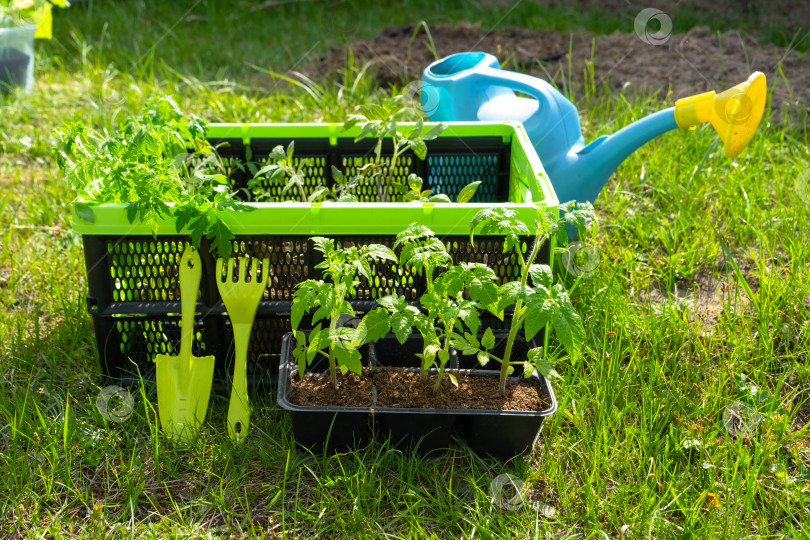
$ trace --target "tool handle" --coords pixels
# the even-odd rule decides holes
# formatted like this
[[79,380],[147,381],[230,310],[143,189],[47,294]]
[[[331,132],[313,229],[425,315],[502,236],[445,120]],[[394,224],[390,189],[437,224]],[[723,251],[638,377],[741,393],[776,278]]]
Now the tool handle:
[[242,442],[247,436],[250,424],[250,414],[246,378],[246,369],[247,351],[252,323],[234,323],[233,327],[235,348],[235,361],[231,393],[227,417],[227,425],[230,438],[236,442]]
[[200,256],[198,251],[190,246],[186,246],[179,264],[179,276],[181,299],[181,339],[179,357],[188,364],[192,355],[192,346],[194,319],[196,304],[197,293],[199,289],[202,272],[202,265]]

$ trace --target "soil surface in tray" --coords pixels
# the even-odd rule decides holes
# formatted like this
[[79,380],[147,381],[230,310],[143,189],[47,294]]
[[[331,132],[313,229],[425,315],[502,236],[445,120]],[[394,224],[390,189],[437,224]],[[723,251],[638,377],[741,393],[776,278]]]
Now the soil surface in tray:
[[293,404],[316,406],[372,407],[372,388],[376,387],[378,394],[374,407],[411,408],[506,410],[540,411],[549,408],[550,398],[542,385],[533,380],[510,381],[507,386],[507,394],[502,394],[498,388],[498,380],[494,377],[470,376],[462,375],[458,377],[458,387],[454,386],[448,376],[444,378],[438,392],[433,392],[432,387],[435,381],[435,375],[429,375],[425,382],[420,379],[419,373],[390,367],[381,367],[370,371],[366,369],[362,378],[352,373],[338,377],[339,382],[337,390],[331,386],[328,374],[307,374],[302,381],[296,377],[291,383],[289,399]]
[[338,374],[338,384],[337,389],[331,385],[329,373],[307,373],[302,380],[296,377],[291,381],[288,399],[292,404],[311,406],[337,406],[372,407],[372,381],[367,377],[360,377],[351,371],[344,375]]

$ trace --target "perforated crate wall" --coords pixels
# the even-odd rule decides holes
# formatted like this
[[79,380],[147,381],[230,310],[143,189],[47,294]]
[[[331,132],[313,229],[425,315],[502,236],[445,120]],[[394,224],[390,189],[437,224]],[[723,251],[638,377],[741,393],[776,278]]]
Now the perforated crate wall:
[[471,200],[475,202],[499,202],[501,195],[500,188],[500,154],[496,153],[474,154],[443,154],[437,153],[427,155],[429,175],[426,182],[434,192],[446,194],[452,201],[456,201],[459,193],[469,183],[477,181],[481,182]]
[[[178,264],[184,250],[189,243],[188,236],[105,236],[83,235],[83,241],[88,284],[87,308],[91,314],[97,315],[165,313],[180,310],[173,305],[179,303],[180,295]],[[210,290],[210,285],[203,277],[197,298],[208,305],[216,301]],[[205,266],[213,264],[213,258],[204,256],[205,250],[201,252],[204,267],[203,274],[214,269]]]
[[[179,354],[181,331],[179,316],[166,314],[142,316],[95,316],[94,323],[102,373],[118,384],[135,384],[142,378],[147,381],[153,381],[155,376],[155,357],[160,354],[175,356]],[[197,317],[195,321],[192,348],[193,356],[217,355],[217,344],[222,339],[217,339],[216,334],[221,334],[212,324],[216,325],[218,321],[207,321]]]
[[[426,142],[428,156],[424,161],[408,150],[402,153],[394,166],[393,179],[406,187],[409,174],[418,174],[424,181],[422,189],[448,195],[454,202],[462,189],[471,182],[481,181],[472,202],[507,202],[509,189],[510,144],[497,137],[467,137],[463,138],[439,138]],[[257,171],[271,162],[268,157],[273,148],[280,145],[285,149],[294,140],[293,164],[296,168],[303,162],[305,194],[310,195],[316,186],[321,185],[330,188],[334,186],[332,170],[333,166],[349,179],[361,173],[363,167],[375,161],[376,140],[368,138],[356,141],[340,138],[333,147],[327,139],[271,139],[253,138],[247,147],[240,139],[212,139],[211,143],[217,147],[226,167],[226,173],[235,192],[246,187],[253,177],[247,165],[250,160]],[[282,194],[285,183],[259,179],[255,184],[263,188],[264,198],[255,200],[301,201],[302,197],[296,187]],[[360,202],[373,202],[379,200],[377,182],[371,177],[362,180],[352,192]],[[383,177],[387,177],[390,171],[387,164],[393,153],[393,144],[388,138],[382,145]],[[389,187],[385,200],[401,200],[401,194]],[[239,192],[243,196],[248,190]]]
[[[187,243],[183,237],[111,237],[84,235],[85,251],[89,288],[88,303],[90,312],[97,315],[166,313],[179,311],[178,262]],[[314,249],[307,236],[253,236],[239,237],[233,242],[234,256],[244,260],[249,266],[251,258],[268,258],[270,275],[260,311],[289,310],[296,286],[304,280],[322,278],[322,271],[314,267],[323,259],[321,253]],[[440,236],[455,263],[463,261],[489,265],[496,274],[500,283],[518,277],[520,266],[514,254],[502,254],[503,239],[499,237],[476,236],[474,246],[467,235]],[[390,294],[402,295],[409,301],[416,301],[424,291],[424,281],[407,268],[391,261],[372,261],[372,279],[361,278],[357,290],[357,301],[368,301]],[[211,312],[224,312],[216,283],[216,258],[203,246],[200,253],[203,264],[203,273],[198,299]],[[376,242],[392,248],[395,239],[392,235],[334,235],[337,246],[361,246]],[[538,257],[544,261],[548,260],[547,250]]]

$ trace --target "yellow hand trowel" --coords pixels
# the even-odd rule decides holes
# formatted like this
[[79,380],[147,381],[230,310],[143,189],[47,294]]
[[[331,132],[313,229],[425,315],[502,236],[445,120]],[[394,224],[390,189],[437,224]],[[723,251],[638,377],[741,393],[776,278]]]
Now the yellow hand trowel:
[[[259,303],[263,296],[268,278],[269,259],[263,259],[261,280],[258,276],[257,259],[253,259],[248,276],[245,267],[237,268],[237,259],[229,259],[226,280],[222,282],[223,259],[218,259],[216,266],[217,286],[231,321],[234,336],[235,352],[235,361],[231,394],[227,418],[228,433],[233,441],[242,442],[247,437],[250,421],[246,376],[247,368],[247,350],[253,322]],[[235,282],[234,274],[238,274]]]
[[176,440],[192,440],[196,438],[199,427],[205,419],[211,388],[215,361],[214,356],[194,357],[192,353],[192,341],[196,300],[201,278],[202,270],[201,258],[198,252],[190,246],[185,249],[179,264],[179,275],[181,298],[181,340],[179,356],[159,355],[155,358],[159,414],[161,425],[165,433]]

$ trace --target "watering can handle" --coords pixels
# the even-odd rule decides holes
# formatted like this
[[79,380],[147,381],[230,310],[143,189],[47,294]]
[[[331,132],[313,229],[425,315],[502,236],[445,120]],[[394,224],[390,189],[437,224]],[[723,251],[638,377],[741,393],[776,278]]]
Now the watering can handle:
[[515,90],[529,95],[535,98],[542,105],[547,103],[551,99],[546,90],[551,87],[546,81],[524,74],[487,67],[480,67],[475,69],[475,75],[482,82]]

